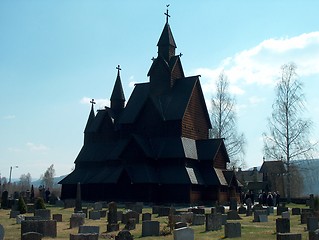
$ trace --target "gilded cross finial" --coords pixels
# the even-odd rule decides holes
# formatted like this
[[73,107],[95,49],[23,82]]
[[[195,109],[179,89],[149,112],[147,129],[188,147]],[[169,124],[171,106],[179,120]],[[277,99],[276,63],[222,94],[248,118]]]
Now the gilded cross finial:
[[168,25],[168,18],[171,16],[167,13],[169,12],[168,7],[171,5],[169,4],[165,6],[167,7],[166,13],[164,13],[166,16],[166,22]]

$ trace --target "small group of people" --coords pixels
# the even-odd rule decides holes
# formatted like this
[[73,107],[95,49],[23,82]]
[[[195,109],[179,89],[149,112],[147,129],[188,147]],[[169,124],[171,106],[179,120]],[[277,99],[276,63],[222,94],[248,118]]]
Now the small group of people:
[[[279,206],[280,199],[280,195],[278,191],[270,192],[266,193],[265,191],[261,192],[260,192],[258,196],[258,200],[259,204],[261,204],[265,206],[275,206],[275,207]],[[247,191],[246,193],[242,193],[241,198],[241,200],[242,204],[246,204],[247,206],[247,200],[250,199],[249,202],[250,204],[254,205],[255,203],[255,195],[253,191]]]
[[265,206],[275,206],[275,207],[279,206],[280,199],[280,195],[278,191],[270,192],[267,193],[264,191],[260,193],[258,197],[259,201],[259,203]]

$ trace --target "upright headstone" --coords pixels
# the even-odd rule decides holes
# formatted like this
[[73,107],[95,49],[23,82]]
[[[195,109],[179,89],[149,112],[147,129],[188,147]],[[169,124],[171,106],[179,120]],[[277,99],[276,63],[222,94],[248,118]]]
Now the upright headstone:
[[290,233],[290,219],[286,218],[277,218],[276,221],[276,232],[279,233]]
[[310,194],[309,199],[309,208],[313,210],[314,210],[315,201],[314,200],[314,194]]
[[111,232],[120,230],[119,229],[118,218],[117,206],[116,202],[110,202],[108,205],[108,212],[107,216],[108,220],[107,227],[107,232]]
[[319,225],[318,227],[318,218],[316,217],[310,217],[308,218],[307,219],[307,230],[310,231],[316,231],[314,230],[318,229]]
[[95,211],[96,210],[97,211],[102,210],[103,206],[101,202],[95,202],[93,207]]
[[260,216],[267,216],[268,218],[267,210],[255,210],[254,213],[254,220],[252,221],[256,222],[260,222]]
[[235,198],[231,198],[230,201],[230,210],[238,211],[237,210],[237,199]]
[[225,228],[225,237],[228,238],[236,238],[241,237],[241,224],[237,222],[238,223],[233,222],[235,223],[226,223]]
[[133,236],[131,234],[128,230],[123,230],[119,232],[117,236],[115,236],[115,240],[133,240]]
[[51,218],[51,210],[49,209],[35,209],[34,215],[35,217],[39,217],[44,220],[50,220]]
[[205,215],[203,214],[194,214],[193,216],[192,225],[196,226],[197,225],[201,225],[205,224]]
[[160,223],[157,221],[143,221],[142,224],[142,237],[151,236],[159,236],[160,232]]
[[55,238],[57,235],[57,222],[54,220],[35,220],[31,221],[22,221],[21,224],[21,238],[23,234],[29,232],[37,232],[43,235],[43,237],[50,237]]
[[85,214],[83,213],[75,213],[71,215],[70,222],[70,228],[73,228],[78,227],[84,224],[85,222]]
[[0,240],[3,240],[4,238],[5,233],[4,228],[0,223]]
[[284,212],[288,211],[288,207],[280,206],[278,206],[277,209],[277,214],[278,216],[282,214],[282,212]]
[[222,214],[218,213],[219,214],[206,214],[206,223],[205,230],[208,231],[216,231],[221,229],[222,227]]
[[127,230],[132,230],[136,229],[136,219],[134,218],[130,218],[126,223],[124,229]]
[[301,224],[307,224],[307,218],[314,216],[313,215],[313,213],[311,212],[303,211],[300,216],[301,222]]
[[134,211],[129,211],[125,213],[124,213],[122,217],[122,223],[126,224],[130,218],[135,218],[137,225],[139,222],[139,213],[138,213]]
[[174,240],[194,240],[194,230],[190,228],[186,227],[184,228],[175,229],[173,232],[174,238]]
[[77,184],[77,189],[76,196],[75,205],[74,212],[77,213],[82,212],[82,207],[81,192],[81,186],[79,181]]
[[151,219],[151,213],[143,213],[142,216],[142,221],[150,221]]
[[100,231],[100,227],[98,226],[86,226],[83,225],[79,226],[78,234],[79,233],[92,233],[99,234]]
[[90,212],[89,210],[89,219],[95,220],[99,220],[101,218],[100,211],[95,210],[91,210]]
[[284,211],[286,212],[282,212],[281,216],[282,214],[282,218],[286,218],[290,219],[290,212],[288,211]]

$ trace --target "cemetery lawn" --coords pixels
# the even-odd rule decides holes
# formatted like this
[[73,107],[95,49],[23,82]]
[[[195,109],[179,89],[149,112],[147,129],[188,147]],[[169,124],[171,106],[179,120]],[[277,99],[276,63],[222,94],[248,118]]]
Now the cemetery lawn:
[[[243,220],[229,221],[228,222],[241,222],[241,239],[252,239],[256,240],[269,239],[276,239],[276,218],[281,217],[272,214],[268,216],[268,222],[258,223],[260,222],[253,222],[253,216],[246,217],[246,215],[240,215]],[[51,215],[54,214],[59,213],[63,215],[63,221],[57,223],[57,238],[52,238],[46,237],[42,239],[69,240],[70,233],[77,234],[78,228],[69,229],[69,223],[70,217],[73,212],[73,208],[65,209],[59,207],[47,206],[47,209],[51,209]],[[16,219],[10,219],[9,216],[10,210],[0,209],[0,224],[2,224],[5,230],[5,240],[14,240],[21,239],[20,235],[21,231],[20,224],[16,224]],[[198,240],[224,239],[224,227],[218,231],[213,231],[205,232],[205,225],[199,226],[191,226],[195,233],[195,239]],[[85,219],[85,225],[100,226],[100,235],[99,239],[113,239],[118,232],[106,233],[106,218],[102,218],[99,220],[93,220]],[[308,239],[308,233],[306,230],[306,224],[300,224],[300,215],[290,216],[291,233],[302,233],[302,239]],[[172,234],[164,236],[154,237],[141,237],[142,227],[140,215],[140,224],[137,224],[135,230],[131,230],[131,233],[134,237],[134,239],[149,240],[172,240],[174,239]],[[167,217],[157,217],[157,215],[152,215],[152,220],[160,221],[160,228],[161,230],[167,226]],[[288,205],[289,209],[290,207],[309,208],[304,205],[297,205]],[[147,212],[151,213],[151,208],[144,208],[143,213]],[[210,213],[210,209],[206,208],[206,213]],[[120,229],[124,228],[124,224],[120,224]],[[33,216],[33,214],[24,214],[27,216]],[[124,210],[119,208],[118,210]]]

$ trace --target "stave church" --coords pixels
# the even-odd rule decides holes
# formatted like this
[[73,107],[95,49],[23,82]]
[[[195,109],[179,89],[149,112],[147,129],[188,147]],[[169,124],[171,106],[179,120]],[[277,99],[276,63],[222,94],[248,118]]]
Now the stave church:
[[229,159],[223,139],[209,139],[209,132],[211,124],[200,82],[200,76],[185,76],[181,61],[181,56],[175,54],[176,44],[168,20],[168,12],[166,12],[166,22],[157,44],[158,56],[154,58],[147,75],[148,82],[136,84],[134,90],[126,103],[120,75],[120,66],[117,67],[117,74],[113,90],[110,99],[110,106],[95,111],[93,101],[84,132],[84,143],[75,161],[75,167],[73,171],[58,183],[62,185],[61,199],[67,199],[76,197],[77,182],[81,184],[81,190],[82,200],[90,201],[145,202],[161,204],[166,203],[208,204],[228,202],[232,198],[239,198],[241,185],[237,180],[233,170],[226,170]]

